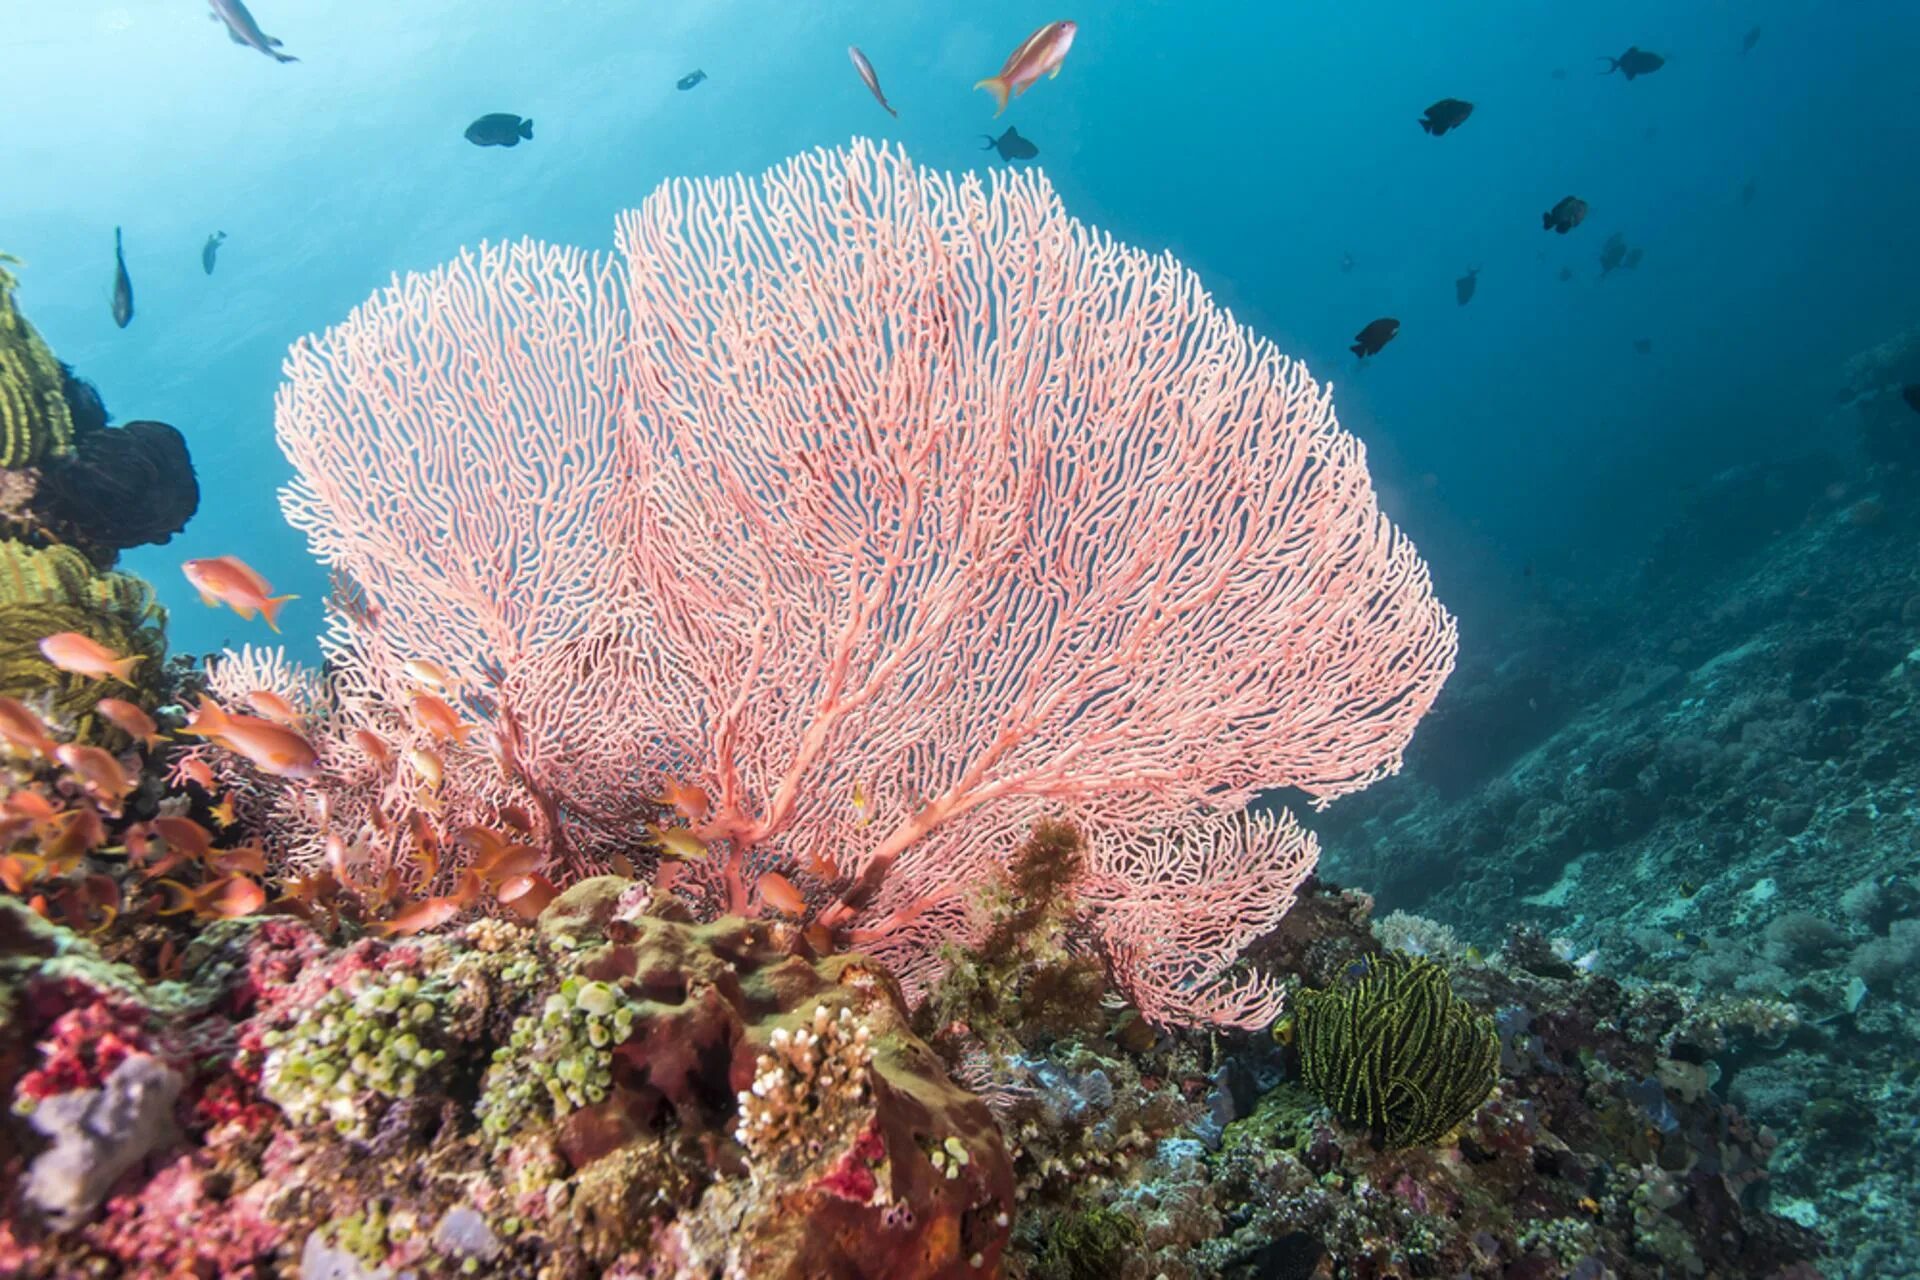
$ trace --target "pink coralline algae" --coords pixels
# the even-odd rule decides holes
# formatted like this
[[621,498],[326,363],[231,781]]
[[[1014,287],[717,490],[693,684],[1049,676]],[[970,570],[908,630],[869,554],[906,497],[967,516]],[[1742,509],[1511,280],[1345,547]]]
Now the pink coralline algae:
[[[701,787],[713,802],[689,833],[714,854],[675,869],[676,889],[706,911],[757,912],[760,876],[777,871],[800,889],[816,921],[925,982],[934,941],[968,934],[971,895],[1041,816],[1064,816],[1111,843],[1091,889],[1123,982],[1146,990],[1158,1017],[1248,1025],[1277,1008],[1272,991],[1231,982],[1203,1000],[1254,927],[1279,918],[1312,863],[1312,844],[1291,825],[1250,823],[1240,811],[1261,788],[1295,786],[1323,803],[1389,774],[1452,666],[1457,635],[1414,548],[1378,510],[1360,443],[1338,427],[1326,389],[1221,309],[1176,260],[1131,249],[1072,219],[1038,173],[958,178],[915,167],[901,151],[862,142],[798,158],[760,178],[671,182],[619,220],[612,256],[525,241],[485,248],[394,285],[288,355],[277,436],[298,472],[284,509],[355,599],[330,618],[331,682],[314,736],[331,775],[321,804],[299,788],[281,794],[279,852],[295,865],[412,866],[402,845],[420,808],[442,832],[524,808],[556,879],[648,855],[633,840],[668,779]],[[440,742],[407,716],[410,658],[447,666],[458,710],[482,731]],[[445,779],[422,779],[408,749],[433,749]]]

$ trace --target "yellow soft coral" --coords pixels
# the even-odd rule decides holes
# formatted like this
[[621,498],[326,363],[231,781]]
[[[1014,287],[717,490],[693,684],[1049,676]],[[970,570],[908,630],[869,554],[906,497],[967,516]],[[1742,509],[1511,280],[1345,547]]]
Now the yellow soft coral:
[[156,604],[151,586],[140,579],[121,573],[98,573],[81,553],[67,546],[37,549],[18,542],[0,542],[0,694],[26,700],[50,697],[53,718],[74,725],[76,733],[88,737],[87,719],[100,696],[127,696],[127,689],[117,682],[87,680],[57,671],[37,647],[43,637],[65,631],[84,633],[118,654],[144,654],[149,660],[140,667],[142,674],[156,670],[164,653],[164,611]]
[[[19,468],[70,452],[74,425],[64,394],[61,368],[47,345],[17,309],[13,295],[18,281],[0,264],[0,468]],[[0,253],[0,263],[17,263],[17,259]]]

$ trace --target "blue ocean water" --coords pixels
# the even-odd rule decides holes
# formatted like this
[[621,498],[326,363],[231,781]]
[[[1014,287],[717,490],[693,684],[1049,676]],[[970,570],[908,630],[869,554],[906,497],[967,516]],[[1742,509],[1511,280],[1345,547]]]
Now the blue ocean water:
[[[1022,3],[640,5],[609,0],[426,0],[357,6],[261,1],[254,14],[301,61],[284,66],[229,41],[201,4],[11,1],[0,25],[0,74],[8,102],[0,246],[23,257],[21,304],[59,353],[99,386],[116,417],[173,421],[187,434],[204,491],[201,513],[172,544],[127,555],[174,609],[173,646],[189,652],[262,636],[259,627],[200,609],[175,568],[182,557],[240,553],[299,600],[284,616],[290,647],[311,658],[326,582],[279,516],[274,491],[289,473],[272,440],[272,396],[287,343],[337,321],[394,273],[431,267],[479,240],[526,236],[606,247],[614,215],[672,175],[756,172],[795,152],[863,134],[902,141],[920,163],[955,169],[998,163],[981,135],[1017,125],[1074,214],[1136,245],[1176,252],[1237,315],[1336,384],[1342,421],[1367,440],[1387,507],[1416,537],[1466,627],[1495,626],[1525,567],[1571,588],[1638,554],[1676,495],[1720,467],[1804,447],[1831,407],[1837,366],[1898,327],[1920,281],[1920,191],[1910,163],[1920,131],[1910,51],[1920,45],[1920,10],[1907,3],[1488,4],[1086,4],[1067,68],[994,118],[989,95],[968,87],[1054,11]],[[490,110],[532,117],[536,139],[511,150],[470,146],[461,130]],[[108,315],[114,226],[123,226],[138,315],[123,333]],[[1403,321],[1398,339],[1363,369],[1345,350],[1360,326],[1384,314]],[[1451,95],[1477,104],[1468,124],[1437,140],[1414,126],[1426,104]],[[1661,51],[1667,67],[1634,81],[1596,73],[1630,44]],[[1589,221],[1566,237],[1543,233],[1539,214],[1568,193],[1590,201]],[[1639,269],[1599,279],[1598,252],[1615,230],[1646,254]],[[848,65],[846,45],[865,49],[900,117],[881,112]],[[209,278],[198,250],[216,229],[230,235]],[[1452,281],[1477,266],[1478,296],[1457,306]],[[696,68],[709,79],[685,93],[674,82]]]

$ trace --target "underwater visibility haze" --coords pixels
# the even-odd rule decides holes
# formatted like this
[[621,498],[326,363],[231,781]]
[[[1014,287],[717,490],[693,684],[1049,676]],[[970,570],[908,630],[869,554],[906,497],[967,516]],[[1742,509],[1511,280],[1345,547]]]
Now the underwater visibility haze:
[[1093,5],[421,0],[398,4],[13,2],[0,11],[8,144],[0,228],[0,1276],[1029,1278],[1920,1277],[1920,864],[1920,179],[1920,10],[1903,3]]

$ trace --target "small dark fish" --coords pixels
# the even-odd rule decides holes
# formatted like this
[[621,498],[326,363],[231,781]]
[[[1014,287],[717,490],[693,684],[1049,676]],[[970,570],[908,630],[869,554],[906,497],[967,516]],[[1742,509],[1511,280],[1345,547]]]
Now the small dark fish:
[[514,147],[523,139],[533,139],[533,121],[510,113],[491,113],[476,119],[463,133],[467,140],[477,146],[495,146]]
[[1616,231],[1607,240],[1603,246],[1599,256],[1602,278],[1622,265],[1628,253],[1628,247],[1623,235]]
[[117,326],[123,329],[127,327],[134,315],[133,290],[123,255],[121,227],[115,227],[115,245],[116,267],[112,299],[112,314]]
[[1588,203],[1574,195],[1564,198],[1543,215],[1543,228],[1565,234],[1582,222],[1588,213]]
[[1636,269],[1642,259],[1644,250],[1640,247],[1634,247],[1629,250],[1621,264],[1622,268],[1628,270]]
[[1750,206],[1757,193],[1757,185],[1755,181],[1750,180],[1744,184],[1741,193],[1741,202],[1743,206]]
[[982,135],[986,140],[986,146],[981,149],[995,149],[1004,161],[1029,160],[1037,157],[1039,153],[1037,145],[1017,133],[1016,128],[1010,126],[998,140],[989,135]]
[[1743,40],[1741,51],[1743,55],[1751,51],[1759,41],[1763,29],[1758,25],[1754,25],[1746,34]]
[[1438,101],[1426,109],[1425,117],[1417,122],[1431,136],[1441,136],[1464,123],[1471,114],[1474,108],[1472,103],[1460,99],[1446,98]]
[[1354,344],[1350,349],[1361,358],[1376,354],[1395,337],[1401,324],[1396,318],[1380,318],[1371,322],[1356,335]]
[[1473,268],[1465,275],[1455,280],[1457,304],[1463,306],[1469,302],[1476,293],[1478,268]]
[[1355,261],[1350,251],[1345,251],[1340,266],[1341,273],[1351,273],[1355,265]]
[[680,78],[677,82],[677,89],[681,91],[691,90],[708,78],[704,70],[697,69]]
[[878,81],[876,72],[864,53],[856,46],[848,46],[848,54],[859,75],[877,102],[892,116],[897,118],[898,113],[887,101]]
[[1666,60],[1663,56],[1632,46],[1618,58],[1603,57],[1599,59],[1610,62],[1608,70],[1600,74],[1611,74],[1616,71],[1621,72],[1630,80],[1640,75],[1650,74],[1660,69]]
[[1570,266],[1563,266],[1560,271],[1558,277],[1563,282],[1571,281],[1574,277],[1574,272]]
[[265,35],[242,0],[209,0],[212,11],[210,18],[225,25],[232,42],[257,50],[283,64],[298,61],[296,57],[279,52],[282,41]]
[[223,231],[218,231],[209,236],[202,250],[201,259],[205,273],[211,275],[215,269],[217,252],[228,235]]
[[1909,384],[1903,387],[1901,394],[1905,403],[1917,413],[1920,413],[1920,384]]
[[1647,338],[1641,338],[1633,340],[1633,348],[1637,354],[1649,354],[1652,350],[1653,345],[1651,340]]

